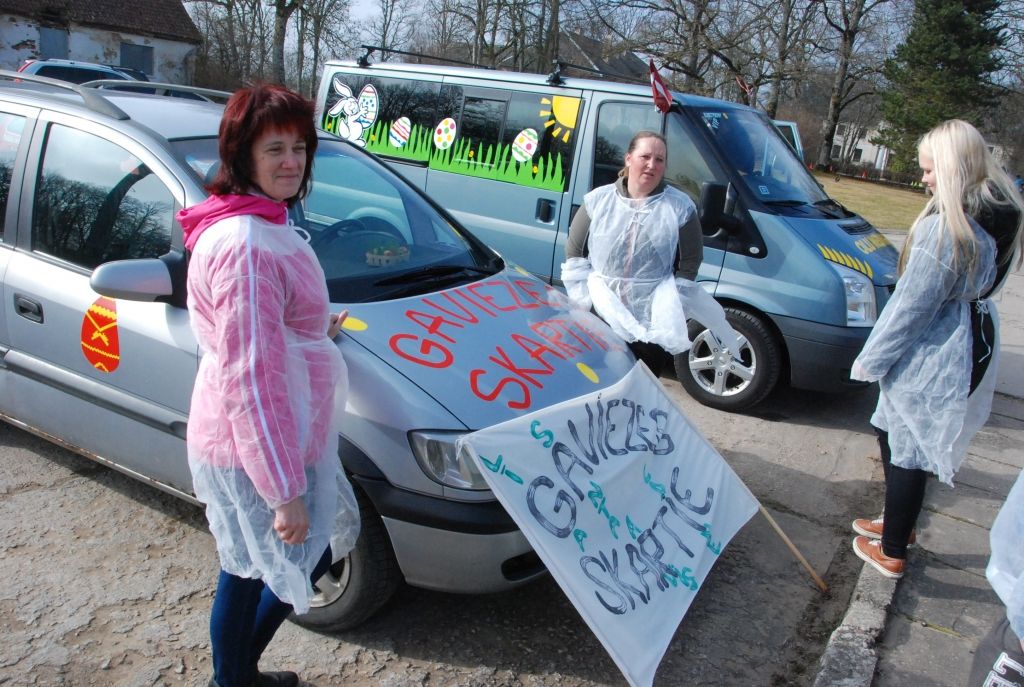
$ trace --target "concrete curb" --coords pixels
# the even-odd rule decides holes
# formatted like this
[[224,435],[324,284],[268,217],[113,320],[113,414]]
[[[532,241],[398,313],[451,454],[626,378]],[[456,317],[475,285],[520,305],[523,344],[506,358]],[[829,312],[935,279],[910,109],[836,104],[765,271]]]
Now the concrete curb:
[[878,658],[875,646],[885,627],[887,613],[894,597],[897,581],[882,576],[865,565],[861,570],[848,610],[839,626],[831,635],[820,660],[819,671],[813,683],[814,687],[871,687]]

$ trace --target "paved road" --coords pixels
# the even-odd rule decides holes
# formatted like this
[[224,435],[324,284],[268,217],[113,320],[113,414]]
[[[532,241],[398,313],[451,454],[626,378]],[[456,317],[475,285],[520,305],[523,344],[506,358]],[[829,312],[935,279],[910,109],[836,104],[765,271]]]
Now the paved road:
[[[207,624],[216,566],[213,546],[200,510],[0,423],[0,625],[6,632],[0,647],[0,685],[205,685],[209,675]],[[721,685],[724,678],[741,685],[810,685],[826,640],[845,612],[860,564],[847,547],[849,517],[875,507],[873,445],[866,422],[874,399],[870,392],[834,397],[779,392],[755,416],[729,415],[701,407],[690,400],[675,382],[664,383],[832,587],[823,596],[759,515],[728,546],[690,609],[659,670],[656,685]],[[269,664],[298,670],[311,685],[605,686],[626,683],[556,585],[548,579],[506,595],[463,597],[404,588],[379,616],[354,632],[321,636],[288,624],[268,653]]]

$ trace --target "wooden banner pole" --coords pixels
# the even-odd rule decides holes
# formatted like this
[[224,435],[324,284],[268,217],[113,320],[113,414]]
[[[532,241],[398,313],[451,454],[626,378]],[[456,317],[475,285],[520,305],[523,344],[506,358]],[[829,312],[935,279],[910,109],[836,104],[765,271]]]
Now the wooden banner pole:
[[787,535],[783,531],[766,509],[759,502],[759,509],[771,526],[796,558],[808,572],[816,584],[823,593],[828,591],[827,585],[799,551]]

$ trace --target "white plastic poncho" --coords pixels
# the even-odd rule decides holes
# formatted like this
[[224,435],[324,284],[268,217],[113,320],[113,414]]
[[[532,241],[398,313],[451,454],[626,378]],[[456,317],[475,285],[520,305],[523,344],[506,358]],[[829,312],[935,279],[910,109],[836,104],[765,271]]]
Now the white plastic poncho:
[[952,268],[953,243],[941,237],[938,215],[924,218],[916,231],[906,267],[854,365],[851,377],[865,381],[879,381],[880,397],[870,423],[888,433],[894,466],[929,471],[950,486],[966,454],[967,445],[989,416],[998,364],[998,321],[994,304],[987,300],[980,302],[992,315],[996,328],[996,338],[990,344],[992,358],[983,381],[969,397],[972,361],[971,301],[977,299],[993,281],[995,274],[995,242],[985,231],[971,221],[979,250],[974,272],[965,274]]
[[1022,472],[1011,489],[991,528],[990,535],[991,556],[986,571],[986,575],[991,585],[1007,608],[1007,616],[1011,627],[1018,638],[1024,637],[1024,544],[1024,472]]
[[583,198],[591,222],[588,239],[589,258],[571,257],[561,265],[561,276],[571,303],[585,309],[593,309],[623,340],[655,343],[674,355],[690,349],[686,320],[691,317],[708,327],[730,351],[739,351],[739,342],[720,305],[696,282],[674,277],[673,268],[679,240],[678,229],[696,213],[696,207],[687,195],[668,185],[662,193],[642,199],[632,199],[622,196],[612,184],[594,189]]
[[[330,542],[336,561],[353,547],[359,530],[358,508],[337,456],[337,421],[347,393],[347,370],[340,351],[326,335],[329,313],[325,279],[315,255],[290,225],[270,223],[249,214],[219,220],[207,228],[196,243],[189,264],[188,284],[191,325],[203,352],[194,389],[187,438],[189,459],[196,496],[207,505],[207,515],[223,569],[236,576],[260,579],[298,614],[307,612],[313,592],[308,577]],[[274,507],[302,497],[310,514],[310,529],[306,541],[297,545],[284,544],[273,529]]]

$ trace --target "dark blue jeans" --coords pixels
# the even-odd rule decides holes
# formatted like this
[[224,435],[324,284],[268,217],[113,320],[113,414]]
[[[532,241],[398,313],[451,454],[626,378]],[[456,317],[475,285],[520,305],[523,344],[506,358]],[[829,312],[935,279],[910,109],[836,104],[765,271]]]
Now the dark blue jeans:
[[[237,577],[221,570],[211,612],[210,629],[215,683],[220,687],[249,687],[255,683],[259,659],[278,629],[292,611],[292,606],[281,601],[261,580]],[[314,582],[326,572],[331,562],[331,551],[329,546],[315,568],[310,580]]]

